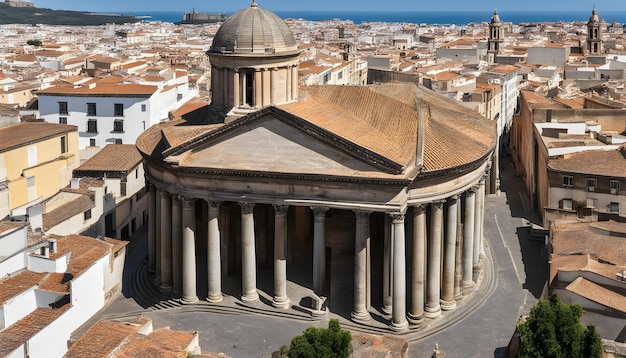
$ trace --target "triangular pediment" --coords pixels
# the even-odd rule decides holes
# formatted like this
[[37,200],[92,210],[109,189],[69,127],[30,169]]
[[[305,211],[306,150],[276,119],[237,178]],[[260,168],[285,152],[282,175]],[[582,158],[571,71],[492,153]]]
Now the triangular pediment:
[[178,159],[178,166],[185,167],[294,174],[365,177],[387,177],[396,175],[395,170],[382,167],[380,159],[358,146],[336,138],[332,138],[332,134],[313,126],[301,126],[293,122],[294,118],[285,118],[280,110],[273,109],[265,111],[251,119],[242,118],[202,137],[175,148],[171,148],[167,154]]

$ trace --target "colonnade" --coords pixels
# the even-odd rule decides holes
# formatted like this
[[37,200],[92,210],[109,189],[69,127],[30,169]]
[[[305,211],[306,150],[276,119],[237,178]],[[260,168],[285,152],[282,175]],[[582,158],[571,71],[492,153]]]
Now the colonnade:
[[[466,191],[433,201],[412,204],[412,233],[406,234],[404,211],[387,213],[383,266],[383,311],[391,315],[390,327],[400,332],[410,324],[418,324],[425,318],[437,318],[442,311],[455,309],[458,301],[471,292],[475,284],[474,278],[481,265],[481,258],[484,253],[483,229],[485,192],[485,178]],[[185,303],[198,301],[196,289],[196,261],[195,243],[197,239],[195,201],[202,199],[189,198],[167,192],[150,185],[149,198],[149,224],[148,261],[149,271],[155,273],[155,281],[163,293],[179,297]],[[352,319],[358,322],[366,322],[371,319],[370,220],[372,211],[355,210],[354,295]],[[259,300],[256,283],[256,260],[253,203],[241,201],[239,205],[241,210],[241,301],[254,302]],[[224,266],[221,261],[222,245],[219,220],[221,201],[206,200],[208,209],[206,216],[208,289],[206,300],[213,303],[222,301],[221,277]],[[288,205],[274,204],[274,288],[272,305],[277,308],[288,308],[290,304],[287,289],[287,217]],[[326,259],[325,224],[328,207],[313,205],[313,261],[312,280],[314,292],[322,293],[326,285]],[[412,242],[410,280],[407,280],[407,239]]]

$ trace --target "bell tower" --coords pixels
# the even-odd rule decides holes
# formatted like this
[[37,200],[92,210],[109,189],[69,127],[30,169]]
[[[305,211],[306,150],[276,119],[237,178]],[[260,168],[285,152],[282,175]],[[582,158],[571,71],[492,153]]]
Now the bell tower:
[[593,7],[592,15],[589,19],[587,26],[588,31],[587,36],[587,51],[589,55],[598,55],[604,53],[603,42],[601,38],[602,26],[603,23],[599,20],[595,6]]
[[488,53],[488,62],[491,64],[495,63],[495,58],[500,52],[503,44],[504,38],[504,30],[500,19],[496,9],[494,9],[494,13],[491,19],[489,26]]

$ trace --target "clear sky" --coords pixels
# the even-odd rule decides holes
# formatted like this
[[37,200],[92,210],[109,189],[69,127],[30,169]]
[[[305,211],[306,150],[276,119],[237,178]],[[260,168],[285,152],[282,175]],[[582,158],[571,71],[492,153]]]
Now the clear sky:
[[[307,11],[325,10],[332,11],[417,11],[421,10],[432,11],[491,11],[495,8],[502,11],[534,10],[539,11],[568,11],[591,10],[595,4],[600,16],[604,12],[608,12],[617,10],[626,11],[626,0],[445,0],[441,1],[423,0],[383,0],[379,1],[359,0],[256,0],[260,7],[272,11],[292,11],[296,10]],[[187,12],[194,8],[198,11],[205,12],[224,12],[231,13],[249,6],[252,0],[111,0],[98,1],[88,0],[78,1],[74,0],[30,0],[38,7],[56,9],[103,12],[146,11],[172,11]]]

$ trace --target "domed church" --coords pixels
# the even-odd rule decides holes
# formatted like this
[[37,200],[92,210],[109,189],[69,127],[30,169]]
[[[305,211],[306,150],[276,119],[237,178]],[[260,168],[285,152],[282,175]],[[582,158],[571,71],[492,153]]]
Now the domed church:
[[302,297],[306,294],[320,302],[326,297],[327,310],[366,326],[376,315],[388,320],[390,330],[401,332],[426,320],[436,318],[471,294],[482,267],[485,183],[496,142],[495,123],[417,84],[399,83],[362,86],[298,86],[298,46],[291,30],[277,15],[262,9],[253,1],[249,7],[230,16],[217,31],[208,54],[211,65],[212,100],[207,117],[197,121],[180,118],[147,129],[136,143],[143,156],[149,191],[148,268],[163,294],[189,304],[201,298],[213,305],[224,304],[227,296],[243,306],[258,307],[279,312],[290,309],[318,314],[320,307],[308,311]]

